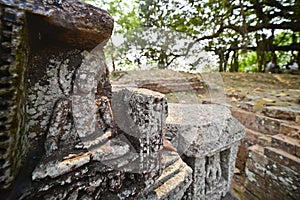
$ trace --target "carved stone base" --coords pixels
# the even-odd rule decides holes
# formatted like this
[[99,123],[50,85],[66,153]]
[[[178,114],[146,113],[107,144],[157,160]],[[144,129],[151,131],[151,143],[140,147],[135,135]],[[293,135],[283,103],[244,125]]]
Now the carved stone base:
[[235,161],[239,143],[245,133],[243,126],[234,118],[226,107],[218,105],[193,105],[169,104],[169,116],[167,119],[167,125],[168,133],[166,134],[176,147],[183,159],[193,170],[193,182],[185,195],[184,199],[194,200],[215,199],[221,199],[229,190],[235,165]]

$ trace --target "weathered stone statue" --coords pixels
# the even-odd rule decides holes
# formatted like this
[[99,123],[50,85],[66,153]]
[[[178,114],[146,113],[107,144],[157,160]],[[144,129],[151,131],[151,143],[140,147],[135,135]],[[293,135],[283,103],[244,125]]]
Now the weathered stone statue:
[[[191,126],[185,127],[184,123],[166,125],[168,110],[166,98],[162,94],[144,89],[125,89],[112,92],[103,50],[104,45],[111,35],[113,27],[113,19],[107,12],[76,0],[0,0],[0,133],[0,188],[1,198],[8,199],[166,199],[198,198],[203,199],[209,196],[219,198],[227,192],[232,174],[232,164],[235,158],[237,144],[243,132],[242,128],[220,130],[229,134],[223,136],[212,130],[211,137],[206,137],[201,125],[197,124],[193,128],[200,131],[190,138],[186,132]],[[170,132],[173,128],[177,129],[173,142],[177,144],[178,152],[162,150],[164,134]],[[216,136],[216,141],[211,142],[214,148],[207,148],[205,141]],[[190,167],[180,158],[178,153],[184,155]],[[231,119],[227,114],[225,120]],[[228,127],[235,123],[230,121]],[[198,195],[197,188],[201,189]]]
[[[110,37],[113,26],[113,20],[107,12],[74,0],[58,1],[12,1],[0,0],[1,28],[1,78],[1,88],[2,109],[5,117],[1,121],[1,149],[3,147],[1,171],[1,191],[12,199],[23,198],[54,198],[58,199],[81,198],[112,199],[118,196],[132,197],[137,196],[140,190],[146,186],[146,181],[158,176],[160,172],[160,167],[152,176],[147,173],[126,173],[123,167],[130,162],[138,159],[138,153],[130,144],[128,140],[117,137],[117,129],[114,124],[112,109],[110,104],[111,90],[104,58],[103,49],[106,40]],[[161,131],[157,130],[159,144],[157,149],[161,149]],[[123,186],[125,181],[130,188]],[[139,164],[147,162],[139,160]],[[131,156],[130,151],[136,151]]]

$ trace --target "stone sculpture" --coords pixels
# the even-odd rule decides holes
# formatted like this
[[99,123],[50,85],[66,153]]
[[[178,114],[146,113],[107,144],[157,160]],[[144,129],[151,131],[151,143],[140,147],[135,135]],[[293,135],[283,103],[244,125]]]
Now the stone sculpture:
[[[7,98],[9,107],[13,112],[2,124],[5,130],[0,132],[7,138],[5,145],[8,152],[3,152],[3,156],[1,191],[11,191],[10,198],[57,198],[61,199],[74,197],[81,198],[103,198],[107,196],[116,197],[118,192],[122,197],[122,189],[125,196],[137,196],[141,188],[145,187],[145,180],[138,174],[128,174],[122,169],[114,169],[115,165],[113,159],[120,158],[132,150],[129,144],[114,136],[113,114],[110,105],[111,88],[108,78],[108,71],[104,61],[103,46],[111,34],[113,26],[113,20],[107,12],[74,0],[58,1],[13,1],[1,0],[1,36],[1,52],[7,49],[7,54],[1,54],[1,70],[5,71],[11,80],[10,90],[11,94]],[[125,179],[127,183],[132,182],[130,189],[122,187]],[[132,156],[123,160],[135,160],[136,156]],[[91,118],[85,116],[88,111],[92,112]],[[94,52],[86,53],[91,50],[99,45]],[[122,167],[122,162],[117,162],[119,168]],[[103,163],[109,161],[113,162],[108,165]]]
[[[201,143],[198,137],[185,137],[186,132],[180,131],[180,126],[168,125],[166,131],[166,120],[168,113],[168,107],[165,95],[145,89],[126,89],[112,92],[103,50],[106,41],[111,35],[113,27],[113,19],[107,12],[76,0],[0,0],[0,72],[0,165],[0,194],[5,199],[150,199],[180,199],[192,196],[204,199],[210,193],[219,198],[219,192],[227,193],[233,167],[228,162],[234,163],[235,150],[240,134],[233,140],[227,139],[242,131],[227,131],[231,133],[222,138],[227,142],[217,145],[215,149],[211,149]],[[177,153],[163,150],[163,137],[166,132],[171,132],[173,128],[177,130],[174,137],[181,139],[177,141],[179,154],[188,148],[190,153],[185,153],[189,167]],[[201,192],[207,190],[200,196],[194,192],[201,183]],[[205,139],[201,133],[199,138]]]
[[[204,105],[188,104],[184,105],[178,104],[169,104],[170,117],[166,121],[168,132],[173,132],[167,134],[175,145],[178,151],[182,156],[184,161],[193,169],[193,181],[188,190],[187,190],[183,199],[221,199],[229,190],[235,164],[235,160],[239,144],[245,133],[243,126],[234,118],[231,116],[230,111],[223,106],[219,105]],[[190,119],[194,119],[193,123]]]

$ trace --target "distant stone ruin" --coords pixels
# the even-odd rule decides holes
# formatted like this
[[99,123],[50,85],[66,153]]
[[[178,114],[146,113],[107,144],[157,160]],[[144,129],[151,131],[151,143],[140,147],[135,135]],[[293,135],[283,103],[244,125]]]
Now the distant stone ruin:
[[[107,12],[76,0],[0,0],[0,73],[0,165],[0,188],[1,198],[8,199],[154,199],[221,199],[229,191],[238,145],[244,134],[244,128],[231,116],[229,111],[222,106],[212,105],[201,106],[197,105],[168,105],[164,95],[147,89],[123,89],[112,92],[103,50],[105,43],[110,37],[113,29],[113,19]],[[163,140],[169,140],[177,148],[176,152],[163,149]]]

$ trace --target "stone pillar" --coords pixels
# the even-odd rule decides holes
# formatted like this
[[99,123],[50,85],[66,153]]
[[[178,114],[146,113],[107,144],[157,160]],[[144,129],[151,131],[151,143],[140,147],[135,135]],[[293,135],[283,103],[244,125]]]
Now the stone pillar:
[[229,190],[233,173],[238,146],[245,132],[243,127],[236,119],[231,116],[230,112],[226,107],[218,105],[191,105],[169,104],[169,116],[167,119],[167,128],[169,133],[167,134],[174,144],[186,163],[193,169],[193,181],[186,193],[184,199],[204,199],[221,199]]
[[148,185],[154,182],[155,178],[161,173],[161,162],[162,158],[161,156],[163,132],[167,115],[167,104],[165,96],[162,94],[145,89],[124,89],[113,93],[112,106],[114,117],[120,133],[124,134],[128,141],[134,148],[139,158],[133,170],[138,170],[138,172],[143,174]]

